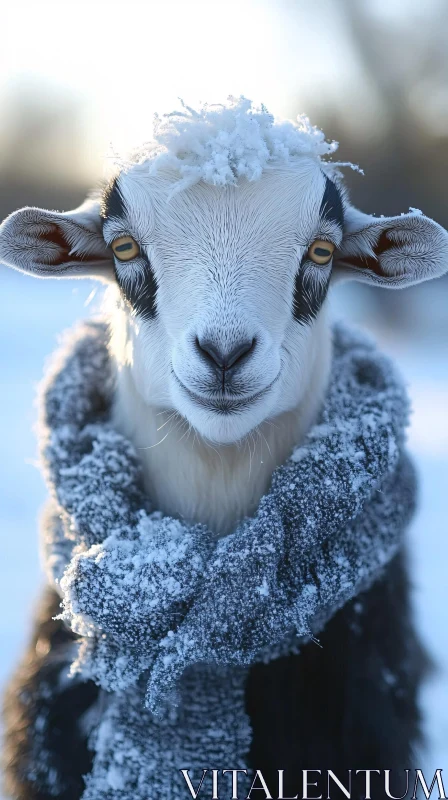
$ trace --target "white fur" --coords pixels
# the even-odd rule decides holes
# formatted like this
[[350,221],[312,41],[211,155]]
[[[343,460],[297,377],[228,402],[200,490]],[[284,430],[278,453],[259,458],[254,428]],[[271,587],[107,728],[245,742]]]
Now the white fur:
[[[219,534],[229,531],[238,519],[253,512],[268,486],[273,469],[283,462],[308,429],[316,415],[327,380],[330,361],[330,334],[323,311],[314,324],[299,324],[292,315],[294,279],[303,255],[313,240],[329,233],[337,243],[341,233],[337,226],[319,225],[319,209],[326,179],[314,159],[302,157],[297,164],[268,169],[256,184],[243,180],[239,185],[221,188],[200,184],[170,198],[173,176],[168,173],[151,178],[139,167],[120,177],[120,189],[130,213],[125,228],[144,246],[158,282],[158,318],[148,321],[132,316],[121,302],[113,318],[111,350],[117,363],[118,375],[114,420],[118,428],[135,442],[144,466],[146,488],[157,509],[206,524]],[[242,398],[265,393],[238,413],[222,414],[198,404],[183,387],[207,400],[215,391],[213,375],[193,344],[196,336],[208,335],[227,352],[242,339],[257,339],[256,351],[239,370],[238,381]],[[138,281],[145,264],[137,262],[116,265],[120,276]],[[105,224],[104,236],[111,239],[122,233],[122,221]],[[316,281],[330,269],[308,266]]]
[[[213,444],[205,439],[176,411],[164,410],[145,402],[137,390],[130,365],[125,363],[118,371],[114,413],[114,423],[121,432],[132,440],[137,448],[143,467],[145,488],[155,507],[170,515],[205,524],[219,536],[230,532],[237,521],[254,512],[261,498],[269,486],[272,473],[290,454],[295,444],[300,443],[314,421],[327,383],[331,356],[331,339],[324,310],[318,321],[307,352],[306,386],[304,394],[297,386],[297,396],[301,395],[301,400],[295,408],[267,418],[239,442],[226,445]],[[117,335],[114,327],[113,346],[117,347]],[[121,343],[126,347],[126,339]]]
[[[297,406],[308,384],[311,329],[294,321],[292,312],[294,280],[303,255],[313,240],[330,232],[327,224],[319,225],[319,208],[326,179],[313,160],[304,157],[297,165],[268,170],[258,182],[220,188],[200,184],[166,202],[174,179],[170,176],[150,179],[140,170],[119,178],[122,193],[131,210],[125,224],[127,230],[143,245],[158,283],[157,301],[158,313],[156,320],[144,321],[127,313],[126,328],[114,321],[114,327],[121,330],[126,346],[113,350],[120,363],[127,363],[138,391],[148,405],[180,411],[201,435],[214,443],[227,444],[240,440],[264,420]],[[221,349],[228,351],[241,340],[257,337],[255,352],[238,373],[238,385],[242,399],[266,391],[245,412],[224,416],[202,407],[189,396],[188,391],[207,399],[216,391],[208,363],[198,356],[194,342],[197,337],[210,336]],[[138,283],[144,264],[137,261],[116,265],[119,276]],[[103,229],[107,241],[123,233],[123,222],[112,221]],[[334,224],[330,235],[339,244],[341,235],[340,229]],[[316,275],[330,270],[311,266]],[[146,190],[146,202],[138,195]]]

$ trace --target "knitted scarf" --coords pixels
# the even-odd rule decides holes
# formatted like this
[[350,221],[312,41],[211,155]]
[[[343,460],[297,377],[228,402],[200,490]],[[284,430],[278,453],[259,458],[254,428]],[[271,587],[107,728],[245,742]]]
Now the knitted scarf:
[[70,675],[93,680],[104,689],[101,710],[91,735],[95,758],[82,800],[146,800],[150,798],[184,798],[190,795],[180,770],[186,767],[197,788],[204,766],[243,769],[252,737],[244,705],[245,680],[251,664],[298,650],[303,642],[314,638],[339,608],[374,582],[397,551],[414,505],[415,484],[413,470],[403,450],[408,404],[403,385],[390,362],[365,337],[342,326],[334,327],[333,368],[320,418],[303,443],[273,475],[269,492],[262,498],[255,516],[242,521],[230,535],[218,540],[207,529],[165,516],[151,506],[143,491],[139,461],[133,446],[109,422],[115,370],[108,351],[106,323],[87,322],[70,334],[51,367],[42,391],[41,452],[53,510],[44,529],[43,549],[47,575],[62,597],[62,617],[81,638]]

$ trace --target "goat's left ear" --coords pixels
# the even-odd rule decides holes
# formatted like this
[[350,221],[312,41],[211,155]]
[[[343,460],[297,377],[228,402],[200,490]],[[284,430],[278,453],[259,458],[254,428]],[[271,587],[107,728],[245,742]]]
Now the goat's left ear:
[[73,211],[62,213],[29,207],[16,211],[6,218],[0,227],[0,261],[16,269],[38,277],[89,277],[104,281],[113,280],[113,257],[103,238],[98,200],[87,200],[78,208]]
[[335,279],[351,278],[389,288],[402,288],[422,281],[441,276],[448,270],[448,234],[440,225],[416,211],[394,217],[375,217],[367,215],[348,205],[345,211],[344,237],[341,246],[335,254],[333,275]]

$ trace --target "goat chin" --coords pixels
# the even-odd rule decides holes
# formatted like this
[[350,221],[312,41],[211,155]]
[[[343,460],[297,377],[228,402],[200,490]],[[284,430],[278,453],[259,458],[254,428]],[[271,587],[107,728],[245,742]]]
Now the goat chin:
[[113,409],[113,421],[116,428],[134,443],[142,463],[144,486],[154,507],[166,514],[194,523],[202,523],[218,537],[230,533],[241,519],[254,513],[262,496],[268,490],[273,470],[287,459],[294,447],[301,443],[317,417],[328,381],[331,358],[331,332],[325,321],[316,327],[314,342],[316,356],[312,361],[306,383],[306,390],[297,406],[265,420],[241,440],[231,444],[216,444],[205,439],[177,412],[164,411],[145,402],[138,390],[131,370],[122,363],[118,369],[116,390]]

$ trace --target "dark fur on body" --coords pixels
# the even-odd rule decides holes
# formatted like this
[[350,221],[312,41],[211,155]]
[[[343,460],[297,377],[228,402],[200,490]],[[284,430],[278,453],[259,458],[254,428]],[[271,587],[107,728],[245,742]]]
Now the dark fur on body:
[[[336,614],[319,637],[320,646],[313,641],[302,647],[302,653],[251,667],[246,692],[247,709],[253,730],[253,739],[249,759],[250,764],[264,773],[273,797],[277,797],[278,769],[285,769],[284,796],[301,795],[302,769],[331,769],[346,784],[347,769],[413,769],[413,749],[420,740],[420,716],[417,699],[419,687],[429,664],[413,629],[409,598],[409,585],[403,554],[398,554],[388,567],[382,579]],[[59,684],[62,667],[67,672],[73,636],[60,621],[51,620],[59,609],[59,597],[51,590],[46,590],[30,647],[8,689],[5,704],[5,722],[6,734],[4,756],[7,794],[15,800],[49,800],[56,796],[64,800],[79,798],[84,790],[83,776],[91,769],[93,757],[79,723],[80,718],[97,700],[99,691],[92,682]],[[331,797],[343,796],[335,786]],[[384,797],[384,790],[376,796],[373,776],[373,796]],[[233,767],[227,765],[207,765],[217,768]],[[352,798],[356,800],[357,795],[354,782]]]
[[100,692],[93,682],[70,681],[66,678],[73,655],[73,644],[76,638],[61,621],[52,619],[60,612],[60,598],[53,589],[46,588],[38,609],[31,641],[23,659],[9,685],[4,700],[4,732],[3,767],[6,796],[15,800],[44,800],[57,797],[61,800],[77,800],[85,789],[83,777],[92,767],[93,754],[88,749],[86,737],[81,728],[81,716],[93,706]]
[[[333,617],[319,637],[319,645],[311,641],[302,650],[300,655],[279,659],[266,665],[259,664],[252,666],[247,687],[247,707],[253,727],[253,738],[249,761],[256,767],[260,767],[272,791],[273,797],[277,797],[278,769],[285,769],[284,796],[302,795],[302,769],[332,770],[346,786],[349,769],[389,769],[394,772],[416,766],[413,759],[416,747],[421,741],[418,694],[421,683],[429,667],[429,662],[413,627],[409,582],[404,553],[398,553],[381,578],[367,591],[357,596]],[[365,797],[365,783],[360,778],[352,783],[352,800]],[[375,794],[376,779],[372,776],[372,798],[385,797],[384,788]],[[343,797],[342,792],[333,785],[331,798]],[[394,785],[392,773],[391,792],[400,795],[404,791]],[[311,787],[310,796],[318,796],[321,792]]]

